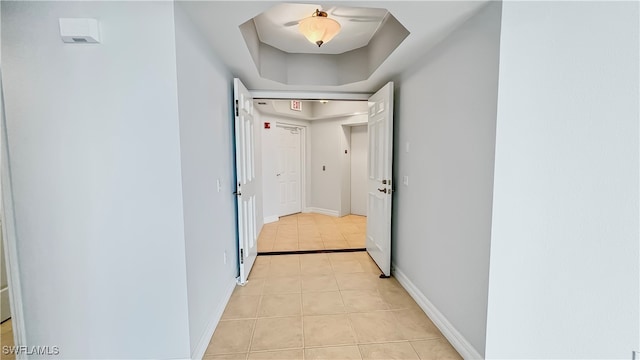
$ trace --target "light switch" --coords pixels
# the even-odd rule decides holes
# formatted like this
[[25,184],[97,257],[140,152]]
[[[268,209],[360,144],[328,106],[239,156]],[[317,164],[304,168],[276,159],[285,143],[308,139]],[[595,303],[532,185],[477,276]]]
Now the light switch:
[[407,176],[403,176],[403,184],[406,186],[408,186],[409,182],[409,177]]
[[216,181],[217,187],[217,191],[220,192],[221,190],[222,184],[220,179],[217,179]]
[[408,142],[406,142],[405,151],[407,153],[411,152],[410,151],[410,143]]

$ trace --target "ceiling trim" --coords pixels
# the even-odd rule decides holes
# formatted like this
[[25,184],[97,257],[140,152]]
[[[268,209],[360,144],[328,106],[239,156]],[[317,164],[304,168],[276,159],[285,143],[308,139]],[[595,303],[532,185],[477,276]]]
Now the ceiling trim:
[[356,101],[368,100],[373,93],[359,93],[321,92],[299,91],[286,91],[264,90],[249,90],[254,99],[285,99],[308,100],[358,100]]

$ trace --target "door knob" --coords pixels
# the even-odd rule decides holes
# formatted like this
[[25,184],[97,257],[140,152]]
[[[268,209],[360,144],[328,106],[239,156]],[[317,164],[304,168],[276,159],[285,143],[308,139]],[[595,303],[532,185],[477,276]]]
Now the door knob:
[[387,189],[385,188],[383,189],[378,189],[378,191],[385,193],[387,193]]

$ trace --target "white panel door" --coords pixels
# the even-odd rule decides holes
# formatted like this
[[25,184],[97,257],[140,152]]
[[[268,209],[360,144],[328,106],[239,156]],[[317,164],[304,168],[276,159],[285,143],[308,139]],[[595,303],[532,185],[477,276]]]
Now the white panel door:
[[279,208],[280,206],[279,216],[283,216],[301,212],[301,133],[299,129],[291,127],[282,127],[278,126],[278,159],[277,178],[279,189]]
[[393,147],[393,83],[390,82],[369,98],[368,133],[368,162],[367,173],[368,179],[367,189],[368,205],[367,234],[366,245],[367,251],[385,275],[390,277],[391,249],[392,169]]
[[253,113],[253,100],[251,95],[244,85],[236,78],[234,82],[235,117],[236,177],[237,213],[238,237],[239,243],[238,250],[240,273],[238,282],[242,284],[246,282],[251,269],[257,255],[256,193],[255,156],[255,127]]

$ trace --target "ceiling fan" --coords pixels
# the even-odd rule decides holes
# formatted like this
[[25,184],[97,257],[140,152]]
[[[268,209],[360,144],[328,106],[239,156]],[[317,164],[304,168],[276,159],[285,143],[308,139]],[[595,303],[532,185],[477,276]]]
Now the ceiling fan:
[[[320,9],[320,11],[324,12],[330,15],[331,17],[344,18],[348,19],[348,21],[353,22],[378,22],[383,18],[376,16],[354,15],[340,14],[338,7],[334,6],[328,10],[324,10]],[[299,24],[304,18],[288,22],[283,24],[283,26],[288,27],[294,26]]]

